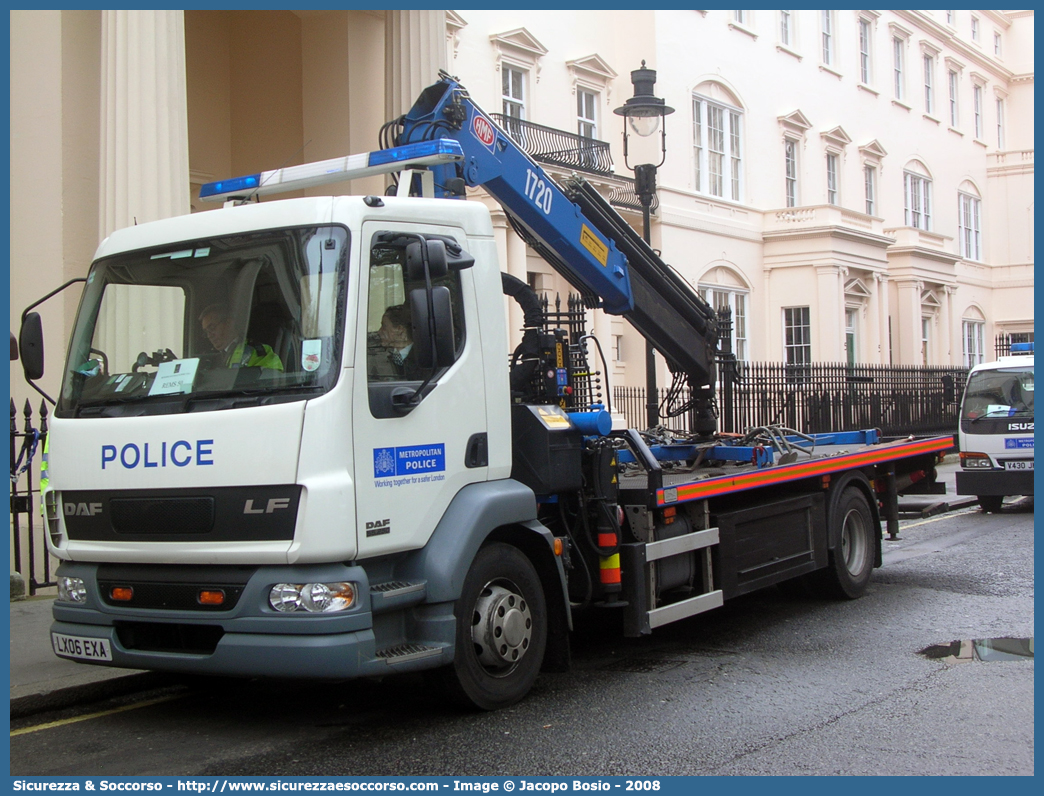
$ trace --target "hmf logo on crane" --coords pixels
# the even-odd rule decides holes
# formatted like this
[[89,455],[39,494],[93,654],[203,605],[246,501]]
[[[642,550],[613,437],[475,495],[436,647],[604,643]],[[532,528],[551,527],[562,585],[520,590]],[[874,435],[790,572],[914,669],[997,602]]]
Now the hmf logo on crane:
[[495,131],[491,123],[485,117],[480,114],[476,113],[472,122],[473,133],[480,142],[492,150],[495,139]]

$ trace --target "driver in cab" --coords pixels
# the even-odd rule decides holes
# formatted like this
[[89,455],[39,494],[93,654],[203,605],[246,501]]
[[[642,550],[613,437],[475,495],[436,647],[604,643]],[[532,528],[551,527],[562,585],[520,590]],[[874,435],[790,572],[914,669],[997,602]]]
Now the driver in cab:
[[283,364],[279,357],[269,345],[252,343],[240,339],[236,336],[233,321],[227,305],[222,303],[216,303],[208,306],[199,317],[202,329],[215,351],[223,353],[223,365],[228,368],[257,367],[283,371]]

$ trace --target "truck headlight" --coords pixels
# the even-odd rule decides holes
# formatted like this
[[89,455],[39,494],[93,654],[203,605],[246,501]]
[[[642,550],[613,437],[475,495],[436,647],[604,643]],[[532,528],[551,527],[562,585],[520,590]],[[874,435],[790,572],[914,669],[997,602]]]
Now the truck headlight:
[[989,457],[985,453],[977,452],[960,452],[961,467],[965,469],[992,469],[992,463]]
[[314,613],[329,613],[347,610],[353,606],[356,598],[356,589],[354,584],[349,582],[337,582],[333,583],[308,583],[302,584],[280,583],[272,587],[269,596],[269,603],[274,610],[285,613],[301,612]]
[[58,599],[59,601],[83,604],[87,602],[87,591],[84,581],[80,578],[61,576],[57,577]]

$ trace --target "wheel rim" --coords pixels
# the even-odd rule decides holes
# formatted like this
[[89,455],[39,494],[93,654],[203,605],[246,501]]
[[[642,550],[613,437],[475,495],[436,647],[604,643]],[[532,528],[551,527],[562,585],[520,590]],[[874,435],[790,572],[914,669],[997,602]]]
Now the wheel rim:
[[846,514],[841,532],[841,552],[848,572],[853,576],[858,575],[863,571],[867,560],[868,548],[866,528],[867,528],[865,519],[858,509],[852,508]]
[[480,593],[474,608],[472,626],[472,638],[479,662],[489,674],[500,677],[510,674],[524,658],[529,649],[532,637],[533,622],[529,605],[516,585],[507,580],[496,580],[486,584]]

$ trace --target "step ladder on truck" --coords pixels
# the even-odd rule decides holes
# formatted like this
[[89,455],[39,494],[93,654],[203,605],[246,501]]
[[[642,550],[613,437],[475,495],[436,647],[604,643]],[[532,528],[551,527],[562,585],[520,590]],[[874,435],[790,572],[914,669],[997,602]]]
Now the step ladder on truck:
[[[859,598],[881,558],[881,521],[895,527],[899,488],[934,478],[934,464],[950,437],[881,442],[875,429],[807,436],[770,427],[732,435],[716,431],[714,393],[718,320],[714,312],[581,177],[557,183],[446,74],[387,128],[388,148],[205,185],[200,198],[225,203],[217,210],[120,229],[102,242],[86,279],[48,441],[49,478],[44,497],[49,549],[61,560],[51,637],[58,656],[99,665],[212,674],[340,679],[428,669],[462,702],[488,710],[510,705],[528,693],[540,671],[568,667],[570,631],[594,612],[613,612],[627,636],[640,636],[767,585],[796,582],[840,598]],[[559,329],[528,285],[501,272],[490,213],[482,203],[462,201],[468,187],[482,187],[504,208],[515,228],[592,306],[627,319],[663,355],[688,396],[689,434],[667,436],[614,426],[591,368],[598,346],[582,329]],[[270,194],[380,173],[397,174],[394,196],[315,196],[260,202]],[[43,373],[39,316],[30,312],[21,331],[31,379]],[[525,333],[508,360],[504,294],[521,307]]]

